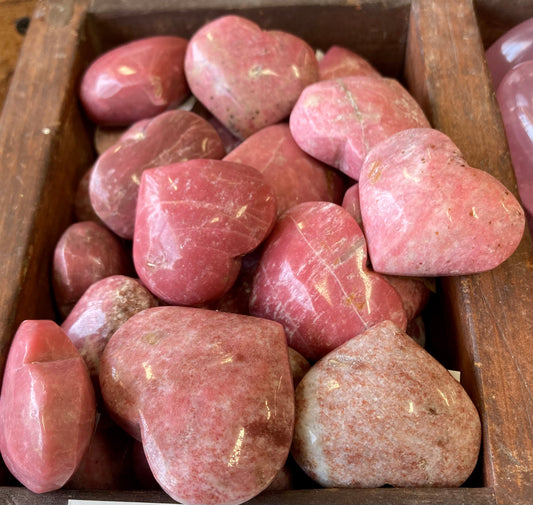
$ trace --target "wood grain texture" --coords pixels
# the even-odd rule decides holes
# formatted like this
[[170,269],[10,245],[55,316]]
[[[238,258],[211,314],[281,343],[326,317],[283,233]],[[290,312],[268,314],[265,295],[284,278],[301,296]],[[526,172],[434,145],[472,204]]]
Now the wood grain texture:
[[[494,487],[497,503],[533,503],[533,497],[533,355],[531,348],[533,333],[533,261],[531,240],[528,231],[512,257],[499,267],[487,273],[469,276],[441,279],[441,285],[448,303],[448,316],[460,349],[459,362],[466,384],[480,411],[482,418],[484,443],[483,470],[485,485]],[[517,195],[517,190],[502,123],[484,60],[479,56],[483,54],[482,40],[476,27],[472,3],[468,0],[430,3],[418,0],[413,3],[408,51],[410,64],[407,69],[408,81],[413,83],[413,92],[426,109],[433,126],[449,135],[459,147],[470,164],[494,175]]]
[[22,34],[17,31],[16,26],[17,20],[27,16],[31,16],[35,5],[35,0],[10,1],[2,0],[0,3],[0,110],[7,94],[9,86],[24,38]]

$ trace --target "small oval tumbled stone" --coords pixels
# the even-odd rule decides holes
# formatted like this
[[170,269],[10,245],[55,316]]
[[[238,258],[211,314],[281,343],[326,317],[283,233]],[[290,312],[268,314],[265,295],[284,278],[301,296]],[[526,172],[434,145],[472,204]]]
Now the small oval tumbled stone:
[[481,425],[477,410],[463,388],[440,363],[389,320],[375,326],[347,342],[315,364],[302,380],[296,390],[296,418],[292,454],[300,466],[319,484],[326,487],[380,487],[386,485],[401,487],[425,486],[454,487],[461,485],[471,474],[478,459],[481,436]]
[[170,304],[193,305],[204,303],[220,297],[230,289],[239,274],[242,256],[256,248],[266,237],[273,226],[276,216],[276,204],[273,192],[259,171],[245,165],[228,161],[196,159],[143,171],[137,208],[133,246],[133,257],[136,270],[143,283],[159,298]]
[[104,226],[92,221],[80,221],[72,224],[64,231],[54,249],[52,279],[54,293],[60,314],[65,317],[89,286],[95,282],[111,275],[128,275],[132,269],[131,260],[118,237]]
[[337,168],[353,179],[358,180],[362,163],[371,147],[399,131],[410,128],[430,126],[422,110],[415,100],[397,80],[376,76],[352,76],[322,81],[310,85],[302,92],[290,115],[290,130],[296,142],[302,150],[325,163]]
[[380,74],[367,60],[360,55],[342,46],[332,45],[325,53],[319,61],[319,80],[327,80],[342,77],[361,75],[381,76]]
[[141,39],[119,46],[103,54],[92,63],[84,74],[80,89],[80,98],[89,117],[97,124],[112,126],[128,125],[142,119],[152,117],[180,103],[190,94],[184,72],[184,62],[187,40],[177,36],[155,36]]
[[96,416],[94,391],[84,362],[65,333],[55,322],[48,320],[26,320],[21,323],[13,339],[7,359],[0,398],[0,451],[9,470],[24,486],[36,493],[43,493],[61,488],[75,472],[91,440]]
[[374,270],[382,273],[409,276],[432,276],[469,274],[489,270],[496,267],[508,258],[518,246],[525,228],[525,215],[520,203],[500,181],[485,171],[469,166],[452,140],[442,132],[428,128],[415,128],[396,133],[373,148],[365,159],[359,182],[360,205],[369,254]]
[[294,395],[286,341],[282,326],[271,321],[240,315],[189,307],[167,306],[148,309],[133,316],[113,335],[105,349],[101,364],[100,378],[103,395],[110,412],[135,436],[142,440],[145,454],[154,476],[161,486],[173,499],[185,504],[238,504],[253,498],[269,485],[285,463],[291,445],[294,419]]
[[185,58],[185,72],[192,92],[208,110],[239,138],[245,138],[264,127],[278,122],[288,117],[294,104],[305,87],[318,79],[318,63],[313,50],[305,41],[289,33],[276,30],[264,31],[255,23],[243,17],[228,14],[211,21],[198,30],[190,39]]
[[64,321],[61,326],[75,346],[85,362],[94,382],[98,385],[98,374],[100,359],[106,344],[113,333],[127,320],[136,313],[159,304],[156,297],[136,279],[121,275],[113,275],[100,280],[91,285],[83,294]]

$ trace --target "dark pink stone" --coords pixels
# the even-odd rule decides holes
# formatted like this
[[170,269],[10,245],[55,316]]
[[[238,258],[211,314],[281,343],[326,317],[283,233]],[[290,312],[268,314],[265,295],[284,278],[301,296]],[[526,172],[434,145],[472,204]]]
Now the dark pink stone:
[[89,192],[91,203],[96,213],[105,224],[120,237],[131,239],[133,235],[138,189],[142,173],[145,169],[198,158],[222,158],[225,153],[223,144],[215,130],[207,121],[194,113],[182,110],[176,110],[163,113],[150,120],[134,125],[122,135],[121,139],[99,157],[94,165],[89,184]]
[[92,167],[88,170],[87,170],[80,180],[77,187],[74,204],[74,210],[77,221],[92,221],[105,227],[105,225],[95,212],[90,200],[89,191],[89,184],[92,171]]
[[184,62],[187,40],[174,36],[154,36],[127,43],[103,54],[90,65],[83,77],[80,90],[80,98],[89,116],[95,123],[109,126],[128,125],[142,119],[152,117],[182,102],[188,96],[189,91],[184,71]]
[[238,146],[233,149],[224,159],[228,161],[243,163],[259,170],[273,189],[276,199],[278,216],[294,205],[307,201],[327,201],[337,203],[341,202],[344,189],[344,182],[339,172],[313,158],[300,149],[292,137],[288,123],[281,123],[263,128],[246,139]]
[[365,160],[359,183],[360,204],[370,258],[374,270],[382,273],[409,276],[432,276],[468,274],[492,269],[508,258],[515,250],[522,237],[525,223],[524,212],[516,198],[494,177],[486,172],[469,166],[451,139],[439,131],[429,129],[412,129],[395,134],[372,149]]
[[268,318],[282,323],[285,329],[289,346],[294,348],[309,360],[314,361],[371,326],[386,319],[391,319],[405,330],[406,316],[399,293],[382,276],[368,270],[366,246],[363,234],[353,217],[339,205],[325,202],[306,202],[293,207],[278,220],[264,247],[253,285],[249,311],[255,315]]
[[480,448],[481,426],[477,410],[465,391],[443,366],[389,320],[371,328],[324,357],[308,372],[295,391],[296,417],[292,454],[299,465],[319,484],[326,487],[380,487],[386,485],[401,487],[455,487],[461,485],[470,475],[477,461]]
[[95,400],[93,388],[84,362],[67,336],[55,322],[47,320],[25,320],[19,327],[12,342],[7,359],[0,398],[0,451],[9,470],[24,486],[37,494],[58,489],[64,485],[76,470],[90,442],[95,422]]
[[501,82],[507,72],[520,63],[533,59],[533,18],[530,18],[517,25],[508,31],[494,42],[487,50],[485,54],[488,67],[492,77],[495,89],[497,89]]
[[431,279],[390,275],[385,275],[387,280],[397,291],[401,298],[406,314],[408,323],[420,314],[426,306],[430,298],[432,292]]
[[55,247],[53,261],[53,287],[58,308],[62,316],[66,316],[88,287],[95,282],[111,275],[128,275],[131,271],[131,261],[124,247],[120,241],[113,233],[103,226],[91,221],[84,221],[71,224],[63,233]]
[[391,135],[405,129],[419,127],[429,127],[429,123],[420,107],[399,82],[393,79],[371,76],[352,76],[331,80],[318,82],[307,87],[301,94],[290,115],[290,129],[295,140],[302,150],[325,163],[339,169],[353,179],[358,180],[362,163],[370,148]]
[[308,360],[297,351],[290,347],[288,348],[292,380],[293,378],[294,389],[297,386],[309,369],[310,369],[311,365]]
[[531,226],[533,222],[533,167],[531,162],[533,155],[533,60],[519,64],[506,74],[497,90],[497,98],[501,112],[509,147],[510,153],[521,201],[525,209]]
[[409,321],[407,325],[406,332],[416,343],[425,348],[426,342],[426,329],[424,320],[422,315],[418,315],[413,319]]
[[127,320],[136,313],[159,304],[157,299],[136,279],[121,275],[113,275],[100,280],[91,285],[84,293],[62,324],[62,328],[76,347],[86,364],[94,382],[98,383],[98,375],[100,359],[106,344],[113,333]]
[[380,74],[367,60],[360,55],[342,46],[334,45],[330,47],[319,61],[319,80],[326,80],[344,77],[360,75],[380,76]]
[[103,396],[112,414],[135,435],[142,439],[145,454],[154,476],[162,487],[173,499],[185,504],[239,504],[252,498],[268,486],[285,463],[291,445],[294,417],[293,389],[285,336],[281,325],[271,321],[240,315],[187,307],[167,306],[148,309],[133,316],[113,335],[105,349],[101,364],[100,377]]
[[95,128],[94,139],[94,146],[98,155],[100,155],[117,142],[127,129],[127,127],[108,127],[98,126]]
[[170,304],[189,305],[204,303],[220,297],[230,289],[239,274],[242,256],[256,248],[267,236],[275,221],[276,205],[273,193],[257,170],[242,164],[217,160],[190,160],[185,162],[147,170],[143,174],[139,192],[133,248],[134,263],[140,279],[155,295]]
[[216,117],[237,137],[244,138],[266,126],[277,123],[288,116],[299,95],[305,87],[318,79],[318,63],[313,50],[305,41],[291,34],[277,30],[265,31],[252,21],[236,15],[226,15],[211,21],[198,30],[190,39],[185,58],[185,72],[192,92],[212,114]]
[[133,445],[135,440],[112,421],[106,413],[99,413],[96,427],[89,446],[83,457],[81,462],[73,476],[69,480],[64,487],[68,489],[78,489],[89,490],[104,489],[108,490],[129,489],[137,487],[133,466]]

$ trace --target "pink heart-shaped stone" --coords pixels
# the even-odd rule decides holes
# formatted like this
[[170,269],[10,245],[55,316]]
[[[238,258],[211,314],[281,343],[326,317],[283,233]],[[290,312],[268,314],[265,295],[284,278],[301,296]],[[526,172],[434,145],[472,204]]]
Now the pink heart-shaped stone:
[[299,95],[305,87],[318,79],[318,64],[314,51],[305,41],[291,34],[280,31],[263,31],[257,24],[240,16],[228,15],[219,18],[207,24],[196,32],[190,39],[185,58],[185,72],[191,90],[204,106],[238,137],[245,138],[265,126],[279,122],[288,116]]
[[493,176],[481,170],[469,166],[452,140],[438,130],[422,128],[399,132],[381,143],[370,152],[364,162],[359,183],[361,213],[373,269],[378,272],[399,275],[432,276],[467,274],[489,270],[500,264],[512,254],[520,242],[525,226],[524,211],[515,197]]
[[168,494],[182,504],[237,504],[250,499],[267,487],[285,463],[291,445],[294,419],[294,396],[286,341],[282,326],[274,322],[252,317],[196,308],[169,306],[148,309],[133,316],[111,337],[102,357],[100,379],[104,399],[113,416],[133,435],[141,438],[148,462],[157,481]]
[[85,364],[65,332],[52,320],[26,320],[21,323],[11,344],[4,374],[0,399],[0,450],[4,461],[12,474],[26,487],[37,494],[59,489],[72,477],[89,445],[93,432],[96,413],[94,391]]
[[474,405],[463,388],[440,363],[389,320],[374,326],[327,355],[310,369],[295,390],[296,418],[292,454],[301,467],[318,483],[326,487],[380,487],[384,485],[403,487],[423,486],[452,487],[461,485],[473,471],[480,450],[481,428],[479,416]]
[[242,256],[256,248],[267,236],[276,218],[276,203],[272,190],[257,170],[242,164],[226,161],[197,159],[144,171],[140,184],[133,245],[133,257],[136,270],[143,283],[158,297],[170,304],[187,305],[200,304],[220,297],[233,285],[239,272]]
[[429,123],[420,107],[403,86],[396,80],[379,76],[361,75],[340,78],[317,82],[307,87],[301,94],[290,115],[290,128],[295,141],[305,152],[329,165],[337,168],[353,179],[359,179],[360,169],[366,155],[372,147],[392,134],[405,129],[419,127],[429,127]]
[[280,322],[285,328],[289,345],[310,360],[316,360],[369,327],[386,319],[394,320],[402,328],[406,328],[406,316],[399,294],[382,276],[367,269],[367,256],[365,239],[361,230],[352,216],[339,205],[326,202],[306,202],[290,208],[278,221],[266,243],[254,279],[250,303],[250,310],[252,314]]

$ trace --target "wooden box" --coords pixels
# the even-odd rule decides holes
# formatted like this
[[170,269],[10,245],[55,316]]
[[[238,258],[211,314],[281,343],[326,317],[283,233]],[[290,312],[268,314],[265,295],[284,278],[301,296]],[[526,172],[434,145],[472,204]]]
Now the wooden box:
[[[505,137],[483,56],[484,48],[511,26],[533,15],[533,2],[508,0],[212,0],[51,0],[38,2],[0,121],[0,267],[2,286],[0,293],[0,371],[3,367],[12,336],[23,318],[54,318],[50,289],[50,267],[53,248],[61,233],[73,219],[73,200],[78,180],[96,157],[92,144],[93,128],[81,112],[76,94],[82,73],[94,56],[122,42],[154,34],[176,34],[187,37],[208,20],[230,12],[248,17],[267,29],[276,28],[298,34],[316,48],[327,49],[332,43],[350,47],[369,59],[382,73],[401,79],[424,108],[433,126],[451,136],[471,165],[490,171],[516,194],[516,187]],[[477,275],[440,279],[427,319],[429,348],[448,367],[462,371],[462,382],[480,411],[483,428],[483,443],[478,466],[466,485],[457,489],[307,489],[261,494],[249,503],[282,505],[305,504],[510,504],[533,503],[533,263],[531,237],[527,232],[515,254],[496,270]],[[133,491],[58,491],[37,496],[20,486],[0,487],[0,503],[66,504],[69,499],[172,502],[163,492]]]

